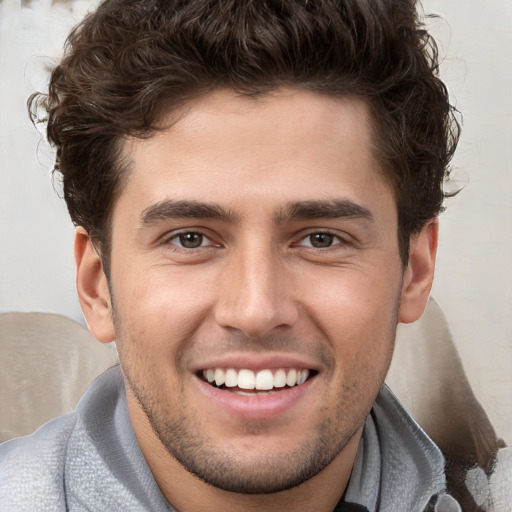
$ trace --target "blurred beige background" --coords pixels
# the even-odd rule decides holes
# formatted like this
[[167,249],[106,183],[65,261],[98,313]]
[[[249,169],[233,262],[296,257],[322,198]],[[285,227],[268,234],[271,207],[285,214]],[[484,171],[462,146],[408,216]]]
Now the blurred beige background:
[[[445,313],[465,368],[477,396],[488,413],[498,433],[508,444],[512,443],[512,97],[510,90],[512,83],[512,2],[508,0],[424,0],[424,12],[440,14],[444,19],[425,20],[438,40],[443,61],[442,75],[457,106],[464,116],[463,133],[454,165],[455,184],[465,189],[447,204],[448,208],[441,218],[441,240],[433,295]],[[25,103],[30,92],[45,89],[47,70],[61,53],[64,40],[69,30],[95,3],[88,0],[0,0],[0,238],[0,311],[42,311],[59,313],[84,323],[74,289],[74,266],[72,252],[73,229],[64,205],[53,189],[50,176],[53,154],[27,119]]]

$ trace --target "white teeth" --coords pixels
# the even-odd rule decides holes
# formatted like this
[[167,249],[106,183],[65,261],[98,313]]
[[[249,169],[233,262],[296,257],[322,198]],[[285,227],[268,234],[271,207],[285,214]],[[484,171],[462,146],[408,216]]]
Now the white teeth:
[[225,374],[225,383],[226,387],[236,387],[238,384],[238,376],[236,370],[232,369],[228,369]]
[[274,375],[274,387],[279,388],[283,388],[286,384],[286,372],[282,369],[278,369]]
[[237,387],[244,390],[258,390],[264,392],[256,394],[268,394],[266,392],[275,388],[291,387],[303,384],[309,376],[310,371],[306,369],[302,370],[290,369],[291,370],[278,369],[274,372],[269,369],[260,370],[256,374],[254,371],[247,369],[238,370],[231,368],[225,370],[221,368],[203,370],[203,377],[210,383],[214,382],[219,387],[224,385],[229,388]]
[[309,370],[303,370],[298,372],[297,383],[297,385],[300,385],[304,383],[307,379],[309,375]]
[[238,374],[238,387],[242,389],[255,389],[255,376],[253,371],[245,369],[241,369]]
[[262,370],[257,373],[256,378],[255,388],[259,390],[271,390],[274,386],[274,380],[273,375],[271,370]]
[[297,371],[293,369],[288,372],[286,381],[287,385],[291,387],[296,385],[297,381]]
[[223,370],[221,369],[216,369],[215,372],[215,382],[217,386],[221,386],[225,381],[225,374]]

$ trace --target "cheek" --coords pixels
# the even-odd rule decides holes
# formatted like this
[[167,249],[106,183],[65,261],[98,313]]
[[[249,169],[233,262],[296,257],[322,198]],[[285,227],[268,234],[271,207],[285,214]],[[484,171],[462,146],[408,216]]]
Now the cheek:
[[[383,272],[376,276],[357,270],[340,269],[327,280],[309,280],[310,289],[309,298],[305,304],[305,310],[318,329],[322,331],[331,344],[334,351],[338,354],[337,361],[344,373],[353,373],[356,368],[358,372],[369,371],[372,367],[380,376],[381,368],[388,367],[393,347],[396,328],[400,295],[400,277],[399,273],[391,280],[388,274]],[[315,288],[314,282],[324,282],[330,285]]]
[[180,364],[180,353],[186,348],[208,314],[209,297],[202,288],[187,279],[180,279],[171,272],[164,272],[160,269],[153,269],[141,274],[140,279],[133,272],[129,278],[117,280],[112,276],[116,332],[118,349],[121,360],[129,364],[130,360],[141,367],[145,366],[158,367]]
[[359,269],[339,268],[341,269],[330,269],[329,275],[311,275],[303,277],[301,289],[302,302],[309,315],[324,329],[329,331],[344,330],[359,332],[362,336],[366,332],[383,330],[387,332],[390,324],[396,323],[401,284],[399,274],[390,276],[384,272],[380,273]]

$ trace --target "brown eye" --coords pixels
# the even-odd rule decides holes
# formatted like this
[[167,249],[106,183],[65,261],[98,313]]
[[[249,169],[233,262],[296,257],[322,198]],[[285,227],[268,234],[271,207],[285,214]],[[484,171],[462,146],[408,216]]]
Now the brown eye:
[[309,241],[309,245],[315,248],[324,248],[331,247],[336,237],[334,235],[327,233],[322,233],[320,232],[311,234],[306,237]]
[[174,237],[171,241],[184,248],[191,249],[199,248],[205,244],[206,237],[202,233],[194,232],[184,232],[186,233],[181,233]]

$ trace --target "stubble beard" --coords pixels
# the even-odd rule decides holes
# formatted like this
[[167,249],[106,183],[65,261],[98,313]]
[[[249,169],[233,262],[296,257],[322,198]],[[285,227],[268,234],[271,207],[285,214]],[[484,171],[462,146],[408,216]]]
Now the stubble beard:
[[[218,447],[218,440],[212,439],[200,429],[187,408],[182,406],[179,415],[173,417],[154,405],[162,398],[148,397],[145,392],[134,385],[125,373],[130,389],[144,411],[152,428],[169,454],[175,459],[189,472],[208,484],[230,492],[249,494],[270,494],[294,488],[315,476],[331,463],[341,452],[360,426],[360,421],[353,417],[338,417],[353,409],[340,402],[336,408],[336,419],[327,418],[312,429],[310,438],[299,447],[286,453],[259,453],[257,460],[247,460],[243,451],[228,450]],[[247,433],[253,437],[253,442],[257,447],[258,435],[264,435],[257,426],[248,426]]]
[[[397,323],[387,334],[391,337],[389,355],[386,368],[381,368],[382,372],[368,380],[367,368],[362,367],[360,380],[344,384],[336,404],[326,404],[324,418],[316,423],[306,441],[297,448],[286,453],[261,453],[256,460],[247,460],[243,451],[229,450],[218,447],[219,442],[208,436],[197,420],[197,412],[188,406],[185,397],[183,382],[175,392],[181,394],[179,411],[165,406],[169,404],[168,387],[149,384],[142,379],[137,378],[137,367],[149,368],[153,366],[146,353],[139,351],[124,360],[139,362],[134,365],[122,364],[124,377],[130,390],[144,412],[152,428],[169,454],[189,472],[208,484],[226,491],[248,494],[269,494],[291,489],[307,481],[325,469],[342,451],[364,422],[380,388],[390,363]],[[133,339],[126,338],[129,352],[138,346]],[[123,332],[118,317],[114,315],[117,333]],[[254,443],[258,443],[258,427],[253,428]],[[398,313],[399,300],[396,305],[396,317]],[[123,350],[119,350],[122,363]]]
[[[249,494],[270,494],[293,488],[307,481],[325,469],[342,451],[364,422],[379,389],[380,383],[361,381],[346,383],[338,393],[337,403],[325,404],[323,409],[317,414],[318,420],[296,448],[275,453],[259,452],[256,457],[248,457],[244,450],[221,445],[218,439],[210,438],[205,425],[209,420],[201,417],[200,411],[195,410],[186,399],[183,382],[172,391],[177,398],[169,399],[169,387],[151,385],[137,378],[137,368],[124,365],[123,370],[128,387],[147,417],[152,428],[169,454],[189,472],[208,484],[230,492]],[[247,423],[245,439],[249,439],[252,446],[257,447],[267,430],[260,422]],[[137,354],[137,358],[126,358],[141,363],[142,354]],[[151,367],[148,361],[141,366]]]

